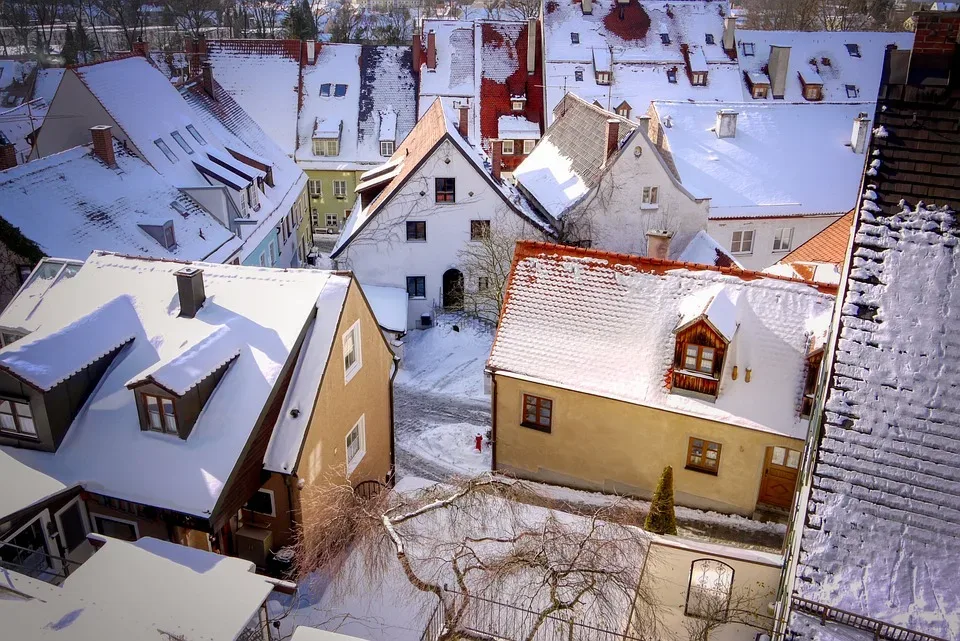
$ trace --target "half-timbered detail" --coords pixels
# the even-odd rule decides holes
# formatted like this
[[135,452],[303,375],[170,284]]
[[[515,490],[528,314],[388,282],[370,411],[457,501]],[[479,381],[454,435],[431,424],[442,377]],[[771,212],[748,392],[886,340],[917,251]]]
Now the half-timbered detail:
[[691,392],[713,398],[717,396],[727,342],[705,321],[698,321],[677,332],[672,383],[673,390],[678,393],[682,391]]

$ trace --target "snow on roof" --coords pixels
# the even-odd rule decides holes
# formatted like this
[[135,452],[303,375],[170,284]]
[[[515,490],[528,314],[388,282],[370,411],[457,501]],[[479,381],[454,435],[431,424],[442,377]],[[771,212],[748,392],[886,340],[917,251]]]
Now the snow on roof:
[[699,46],[691,46],[689,50],[689,60],[690,70],[693,72],[708,72],[709,68],[703,49]]
[[43,258],[34,269],[29,277],[3,311],[3,328],[21,332],[27,332],[26,328],[32,316],[42,304],[45,294],[59,282],[73,277],[82,265],[82,261],[58,259]]
[[609,48],[605,46],[601,47],[592,47],[592,60],[595,72],[609,72],[611,69],[611,56]]
[[39,98],[44,100],[48,105],[52,102],[58,88],[64,72],[63,68],[38,69],[33,91],[33,98]]
[[[806,437],[808,421],[799,417],[798,405],[806,369],[807,324],[814,318],[831,313],[834,298],[807,285],[760,277],[758,273],[704,268],[698,272],[696,266],[597,251],[525,242],[519,244],[503,313],[488,365],[495,372],[652,407],[802,439]],[[724,332],[736,326],[722,372],[719,395],[714,403],[668,392],[664,381],[674,362],[675,333],[686,300],[723,289],[731,304],[719,305],[715,319]],[[753,369],[751,384],[733,380],[730,372],[734,366]],[[549,343],[538,340],[537,336],[551,335]]]
[[297,626],[290,641],[365,641],[359,637],[349,636],[333,632],[329,632],[306,626]]
[[509,115],[503,115],[498,118],[498,137],[509,139],[522,139],[537,140],[541,137],[540,132],[539,124],[529,121],[525,116]]
[[719,284],[698,291],[682,299],[679,304],[678,309],[680,316],[675,332],[685,328],[701,320],[706,320],[728,343],[733,340],[738,326],[737,317],[737,303],[740,292],[736,289],[730,286]]
[[782,567],[784,563],[783,555],[759,550],[715,543],[672,535],[662,535],[652,534],[651,546],[660,545],[667,547],[685,550],[702,554],[729,558],[778,567]]
[[153,65],[169,80],[174,83],[185,80],[189,73],[189,67],[188,54],[183,52],[149,51],[148,56]]
[[[287,270],[195,263],[202,270],[207,301],[194,318],[178,317],[176,272],[185,264],[133,258],[94,252],[75,277],[61,282],[45,294],[44,303],[30,319],[32,335],[0,351],[0,359],[9,353],[23,355],[25,345],[44,344],[64,328],[94,313],[107,319],[99,325],[100,336],[86,336],[50,360],[42,359],[33,364],[38,368],[57,365],[44,381],[58,378],[84,359],[78,354],[93,351],[85,342],[115,343],[132,333],[136,337],[116,358],[68,430],[66,438],[55,453],[3,447],[0,451],[65,484],[82,483],[86,489],[122,499],[204,517],[210,516],[294,347],[330,278],[330,273],[316,270]],[[159,362],[173,361],[187,347],[195,345],[219,327],[228,327],[240,346],[240,356],[232,361],[186,439],[141,431],[134,395],[125,384]],[[125,300],[123,323],[113,320],[103,307],[119,298],[107,311]],[[81,325],[77,334],[94,334]],[[64,363],[64,353],[79,352]]]
[[409,133],[417,121],[417,105],[416,76],[413,67],[413,56],[411,47],[378,46],[366,45],[362,50],[360,65],[360,84],[358,156],[366,161],[383,162],[379,141],[393,141],[398,145]]
[[344,120],[334,117],[317,117],[314,123],[313,134],[313,138],[339,138]]
[[297,140],[297,127],[300,74],[300,43],[295,41],[236,40],[207,41],[207,59],[212,65],[216,82],[226,90],[288,156],[293,156]]
[[422,45],[426,51],[429,31],[435,32],[436,48],[436,70],[428,69],[426,56],[421,56],[420,80],[419,91],[422,104],[431,105],[434,98],[456,96],[474,98],[477,93],[477,81],[475,75],[474,23],[466,21],[446,20],[424,20],[422,28]]
[[4,137],[15,145],[18,163],[24,163],[31,152],[32,146],[27,137],[40,127],[48,109],[48,104],[43,98],[37,98],[5,111],[0,111],[0,138]]
[[738,112],[735,137],[718,138],[715,132],[717,105],[655,102],[654,107],[661,122],[669,118],[672,126],[661,128],[681,182],[698,198],[711,198],[710,218],[816,214],[840,214],[849,211],[856,201],[865,156],[853,152],[849,144],[853,122],[863,110],[863,104],[774,104],[748,103],[732,105]]
[[574,170],[573,161],[558,148],[551,139],[543,139],[513,173],[514,177],[524,190],[532,196],[551,216],[558,218],[572,205],[585,195],[590,188]]
[[727,267],[743,268],[741,264],[723,247],[704,230],[699,230],[677,259],[680,262]]
[[[914,33],[828,31],[814,32],[737,30],[736,34],[739,69],[749,74],[764,74],[769,61],[771,45],[790,47],[784,100],[788,102],[806,103],[798,75],[804,76],[806,82],[823,83],[823,102],[865,103],[871,105],[868,111],[872,114],[880,83],[885,51],[889,44],[901,49],[911,49],[913,44]],[[860,55],[854,57],[848,51],[846,44],[856,44]],[[753,100],[749,88],[743,84],[743,100]],[[744,43],[752,44],[753,55],[745,55]],[[857,91],[848,95],[846,85],[854,85]],[[766,100],[773,101],[772,94]]]
[[[6,490],[0,494],[0,520],[17,512],[57,494],[67,488],[65,484],[58,480],[26,465],[0,450],[0,483]],[[16,487],[16,491],[11,490]]]
[[213,373],[239,356],[241,349],[236,337],[237,332],[232,332],[228,324],[216,328],[205,337],[190,345],[184,345],[181,352],[165,360],[159,361],[128,381],[125,386],[131,389],[149,382],[154,383],[178,396],[182,396]]
[[[303,66],[303,103],[299,117],[296,159],[306,169],[355,169],[359,160],[358,151],[361,46],[350,44],[331,44],[321,46],[315,65]],[[334,137],[339,136],[339,154],[335,156],[318,156],[313,153],[312,137]]]
[[326,369],[350,283],[350,277],[331,275],[317,302],[317,315],[310,325],[304,343],[305,347],[300,351],[289,387],[264,457],[264,469],[284,474],[291,474],[296,467],[308,427],[312,419],[316,397]]
[[121,638],[139,641],[165,641],[171,638],[233,640],[241,634],[274,588],[269,580],[256,574],[250,562],[147,537],[132,543],[104,537],[105,543],[93,556],[71,572],[61,585],[15,583],[17,592],[25,598],[0,599],[0,614],[11,637],[41,641],[67,638],[78,641],[112,638]]
[[397,135],[397,114],[390,106],[379,113],[380,123],[378,141],[396,141]]
[[362,285],[363,292],[367,299],[380,327],[389,331],[398,332],[405,332],[407,327],[407,317],[408,295],[406,290],[402,288],[384,286]]

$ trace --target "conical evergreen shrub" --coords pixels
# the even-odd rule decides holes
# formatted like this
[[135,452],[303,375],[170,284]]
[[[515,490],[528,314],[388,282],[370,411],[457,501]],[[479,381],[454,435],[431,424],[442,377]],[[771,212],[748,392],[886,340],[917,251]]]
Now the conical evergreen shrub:
[[677,535],[677,530],[674,503],[673,472],[671,466],[666,466],[661,474],[644,526],[646,530],[655,533]]

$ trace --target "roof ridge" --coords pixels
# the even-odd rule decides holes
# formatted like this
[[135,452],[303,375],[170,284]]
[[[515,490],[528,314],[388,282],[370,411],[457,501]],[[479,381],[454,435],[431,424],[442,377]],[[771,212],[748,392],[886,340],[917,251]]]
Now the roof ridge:
[[801,279],[749,270],[648,257],[604,250],[553,244],[540,241],[521,240],[516,243],[515,256],[517,262],[525,258],[534,257],[543,252],[552,252],[557,255],[573,258],[588,258],[614,260],[639,269],[650,268],[654,270],[685,269],[700,271],[709,271],[736,277],[743,281],[764,280],[775,280],[812,287],[822,293],[836,295],[838,289],[837,285],[807,282]]
[[0,185],[6,184],[14,180],[70,162],[92,153],[92,143],[69,148],[7,169],[0,172]]
[[65,68],[72,70],[99,65],[101,64],[114,62],[135,57],[142,57],[139,52],[128,52],[118,53],[99,60],[69,65]]

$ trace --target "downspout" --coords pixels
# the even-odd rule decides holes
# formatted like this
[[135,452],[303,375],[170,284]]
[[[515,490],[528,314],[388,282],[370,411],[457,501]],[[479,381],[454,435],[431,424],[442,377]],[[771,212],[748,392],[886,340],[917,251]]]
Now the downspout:
[[487,369],[491,377],[491,467],[491,471],[497,471],[497,382],[495,370]]
[[400,358],[394,355],[393,360],[393,370],[390,376],[389,393],[390,433],[390,465],[388,485],[393,486],[396,480],[395,463],[395,432],[394,409],[394,381],[399,371]]

